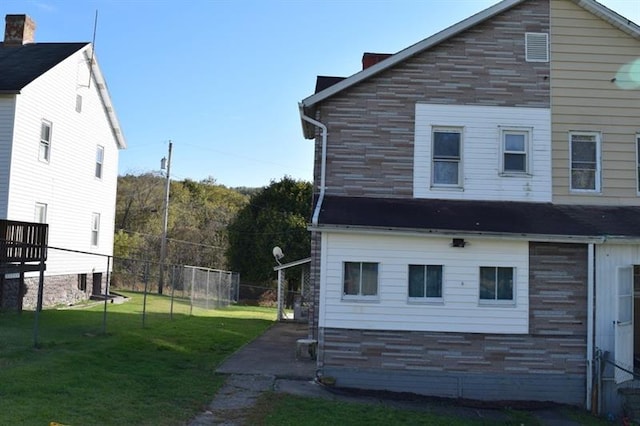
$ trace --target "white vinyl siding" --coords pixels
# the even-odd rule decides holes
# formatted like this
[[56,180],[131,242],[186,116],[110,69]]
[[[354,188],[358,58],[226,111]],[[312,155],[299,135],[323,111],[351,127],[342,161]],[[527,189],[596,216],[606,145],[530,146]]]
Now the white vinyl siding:
[[600,134],[593,132],[571,132],[569,136],[570,166],[571,170],[570,177],[570,187],[572,191],[583,191],[600,192],[600,187],[601,163],[600,156]]
[[[322,236],[319,321],[320,327],[383,330],[400,330],[523,334],[528,332],[529,317],[528,306],[528,242],[497,240],[486,238],[465,238],[469,243],[464,248],[451,246],[451,238],[446,237],[377,235],[323,232]],[[343,263],[356,259],[360,262],[378,263],[378,295],[376,304],[345,300],[343,296]],[[514,301],[510,304],[493,309],[479,303],[479,268],[487,265],[514,269]],[[424,265],[426,258],[431,265],[442,265],[442,301],[438,303],[414,303],[408,296],[409,265]]]
[[[47,222],[49,226],[49,246],[111,255],[113,242],[118,159],[118,147],[95,83],[89,87],[78,87],[76,79],[77,67],[83,52],[77,52],[25,87],[15,101],[15,119],[11,163],[11,176],[8,192],[7,220],[32,221],[34,217],[34,206],[37,201],[48,205]],[[83,255],[51,249],[48,254],[46,275],[75,274],[91,271],[104,272],[107,266],[105,257]],[[48,119],[53,125],[53,151],[50,164],[38,160],[39,140],[42,117]],[[90,222],[92,212],[100,212],[100,233],[98,246],[91,245]],[[95,178],[97,144],[104,147],[104,158],[101,181]],[[75,110],[76,94],[81,94],[83,98],[82,113],[78,114]],[[4,167],[0,167],[0,175],[5,171]],[[5,182],[0,178],[0,189]]]
[[[545,108],[500,107],[484,106],[449,105],[418,103],[416,107],[416,114],[414,147],[413,194],[415,198],[436,198],[482,200],[547,202],[551,201],[551,169],[550,110]],[[433,182],[434,170],[433,133],[439,129],[458,129],[462,132],[460,156],[461,160],[460,175],[458,185],[447,187]],[[505,153],[503,139],[504,133],[510,130],[521,132],[528,137],[526,147],[526,173],[518,172],[504,173],[504,156],[509,153]]]

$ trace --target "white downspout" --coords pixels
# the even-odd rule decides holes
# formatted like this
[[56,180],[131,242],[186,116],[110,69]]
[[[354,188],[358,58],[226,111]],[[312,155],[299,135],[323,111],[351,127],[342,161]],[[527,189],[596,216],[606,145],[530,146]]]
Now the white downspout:
[[588,246],[588,251],[587,284],[588,288],[587,325],[587,345],[586,362],[587,366],[586,377],[586,410],[589,411],[592,409],[593,375],[594,361],[593,363],[594,345],[594,305],[595,283],[595,257],[594,244],[591,242]]
[[320,212],[325,194],[326,157],[327,141],[327,127],[322,123],[304,114],[303,104],[299,102],[299,110],[301,119],[310,123],[315,126],[320,128],[322,132],[322,146],[321,163],[320,186],[320,193],[312,217],[312,225],[317,227]]

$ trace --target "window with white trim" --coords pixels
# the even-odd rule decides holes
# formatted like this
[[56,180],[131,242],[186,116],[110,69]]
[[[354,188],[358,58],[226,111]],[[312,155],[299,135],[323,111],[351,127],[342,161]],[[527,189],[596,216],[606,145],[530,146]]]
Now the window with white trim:
[[39,159],[45,162],[49,162],[50,158],[51,143],[52,127],[52,123],[42,119],[41,126],[41,130],[39,148]]
[[408,290],[409,301],[430,301],[428,300],[438,301],[442,301],[442,291],[443,269],[442,265],[409,265]]
[[100,213],[92,213],[91,226],[91,246],[98,246],[99,242],[100,219]]
[[600,134],[595,132],[572,132],[570,135],[570,187],[572,191],[583,191],[596,192],[600,191],[600,176],[601,172],[600,157]]
[[458,128],[434,128],[433,132],[432,167],[432,181],[434,186],[455,187],[461,186],[461,164],[462,142],[462,131]]
[[35,207],[34,222],[39,223],[46,223],[47,219],[47,204],[43,203],[36,202]]
[[344,262],[343,268],[344,272],[343,291],[344,298],[366,298],[377,297],[378,293],[378,263],[370,262]]
[[97,145],[96,154],[95,175],[96,178],[101,179],[102,177],[103,170],[104,154],[104,147],[99,145]]
[[515,280],[515,268],[509,267],[488,267],[484,266],[480,268],[480,287],[479,298],[481,302],[498,303],[502,303],[506,302],[513,303],[515,300],[515,288],[514,284]]
[[640,195],[640,133],[636,135],[636,150],[637,180],[637,190]]
[[502,174],[525,174],[529,173],[529,169],[530,131],[525,129],[517,129],[503,128],[501,131],[501,170]]

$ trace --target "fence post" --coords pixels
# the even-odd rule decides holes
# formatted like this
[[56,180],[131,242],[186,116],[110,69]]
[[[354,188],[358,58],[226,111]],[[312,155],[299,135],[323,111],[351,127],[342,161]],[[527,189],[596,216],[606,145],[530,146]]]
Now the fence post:
[[109,292],[110,271],[111,263],[111,256],[108,256],[107,258],[106,281],[105,285],[104,304],[103,317],[103,321],[102,334],[106,334],[107,307],[107,304]]
[[143,309],[142,323],[142,327],[145,328],[146,306],[147,294],[148,290],[149,272],[149,261],[145,262],[143,279],[144,283]]
[[175,271],[176,265],[171,265],[170,277],[170,281],[172,290],[171,292],[170,313],[170,318],[172,321],[173,317],[174,295],[175,291]]
[[191,288],[190,307],[190,312],[189,314],[191,317],[193,309],[194,289],[195,273],[195,268],[191,268],[192,270]]

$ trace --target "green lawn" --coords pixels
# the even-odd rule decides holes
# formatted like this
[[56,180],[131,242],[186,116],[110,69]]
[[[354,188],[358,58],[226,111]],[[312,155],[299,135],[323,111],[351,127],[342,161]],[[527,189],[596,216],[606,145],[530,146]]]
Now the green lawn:
[[147,296],[145,327],[142,326],[143,295],[125,292],[132,300],[122,305],[108,305],[106,328],[107,334],[103,334],[103,305],[71,310],[45,310],[40,315],[39,348],[33,346],[34,312],[0,313],[0,424],[47,425],[51,422],[73,425],[96,425],[100,424],[171,425],[181,424],[203,410],[225,378],[215,374],[215,369],[222,360],[270,326],[275,318],[275,310],[255,307],[231,307],[214,311],[195,309],[190,317],[188,305],[183,301],[174,303],[173,321],[169,316],[170,299],[165,296]]
[[[539,426],[542,425],[532,412],[508,409],[503,409],[492,418],[483,418],[472,410],[464,410],[452,403],[442,402],[430,403],[419,410],[411,409],[397,409],[374,404],[333,401],[268,392],[263,394],[251,411],[248,424],[259,426],[294,426],[298,425],[313,426],[338,425],[345,426],[393,426],[397,425],[452,426]],[[555,409],[562,410],[566,417],[583,426],[605,426],[611,424],[605,420],[594,417],[583,411],[569,407]]]

